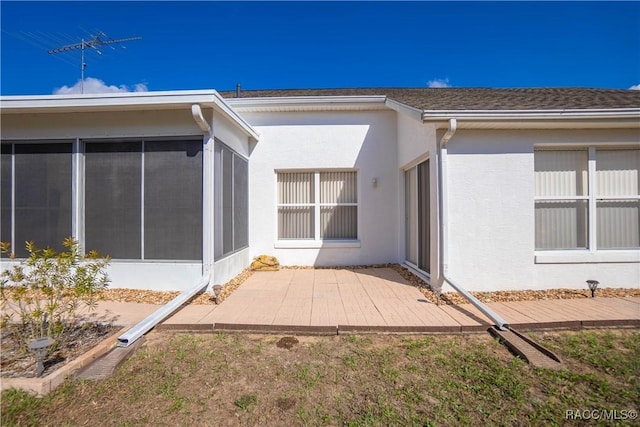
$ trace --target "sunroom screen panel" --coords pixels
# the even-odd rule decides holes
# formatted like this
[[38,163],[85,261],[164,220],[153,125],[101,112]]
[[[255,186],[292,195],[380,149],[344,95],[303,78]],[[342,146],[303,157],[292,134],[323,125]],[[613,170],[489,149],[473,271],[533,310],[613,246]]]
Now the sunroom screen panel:
[[15,173],[15,245],[14,252],[20,257],[28,256],[25,247],[25,241],[34,241],[37,247],[44,248],[49,247],[62,251],[62,241],[71,235],[72,144],[68,143],[52,143],[50,144],[18,144],[14,145]]
[[248,231],[249,227],[248,220],[248,161],[235,154],[234,159],[234,250],[238,250],[248,246]]
[[141,221],[142,211],[141,207],[142,161],[142,142],[110,142],[108,143],[87,143],[85,151],[85,229],[86,249],[90,250],[94,249],[115,259],[141,259]]
[[225,147],[222,151],[222,193],[223,241],[223,253],[227,254],[234,251],[234,219],[233,215],[234,211],[233,205],[234,201],[233,191],[233,152]]
[[[0,158],[0,241],[11,243],[12,235],[11,231],[12,225],[12,144],[2,144]],[[7,257],[8,255],[0,253],[0,257]]]
[[202,140],[194,141],[161,141],[145,142],[144,148],[144,259],[202,260]]

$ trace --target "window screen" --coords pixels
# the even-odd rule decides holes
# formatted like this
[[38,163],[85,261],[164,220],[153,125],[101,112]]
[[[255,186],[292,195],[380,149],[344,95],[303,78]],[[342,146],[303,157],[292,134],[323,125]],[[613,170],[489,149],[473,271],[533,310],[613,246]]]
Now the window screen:
[[196,141],[179,141],[145,142],[144,150],[144,259],[169,259],[198,260],[202,258],[202,140]]
[[[49,247],[62,251],[62,241],[71,235],[71,203],[72,143],[51,143],[49,144],[16,144],[14,148],[15,222],[15,240],[13,250],[20,258],[27,255],[24,245],[25,241],[34,241],[39,248]],[[3,183],[3,194],[10,191],[10,187]],[[3,160],[3,171],[5,165]],[[3,220],[3,231],[5,225]]]
[[223,236],[223,253],[229,253],[234,251],[234,241],[233,237],[234,229],[233,222],[234,224],[234,210],[233,203],[234,199],[233,176],[233,152],[228,149],[222,149],[222,196],[223,204],[222,206],[223,228],[222,232]]
[[[0,241],[12,243],[11,225],[12,211],[12,144],[2,144],[0,158]],[[6,254],[0,254],[3,257],[9,256]]]
[[236,153],[221,142],[216,140],[215,147],[215,193],[214,197],[215,203],[215,258],[217,259],[248,246],[248,161]]
[[115,259],[141,259],[141,226],[142,142],[102,142],[100,143],[87,143],[85,150],[85,235],[87,250],[96,250]]
[[240,248],[248,246],[248,161],[238,156],[234,156],[234,248]]

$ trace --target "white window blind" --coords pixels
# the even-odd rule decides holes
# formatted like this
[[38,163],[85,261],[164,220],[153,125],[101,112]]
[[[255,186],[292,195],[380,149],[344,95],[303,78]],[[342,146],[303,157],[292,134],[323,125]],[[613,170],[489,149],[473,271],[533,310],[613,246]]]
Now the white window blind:
[[597,149],[592,147],[578,150],[541,150],[535,152],[535,204],[536,250],[555,249],[629,249],[640,247],[640,180],[639,176],[640,162],[640,149]]
[[597,237],[598,247],[602,249],[612,249],[640,247],[640,189],[640,150],[597,150],[596,173],[596,193]]
[[278,238],[284,240],[291,239],[332,240],[357,239],[357,173],[352,171],[315,171],[313,172],[281,172],[277,173],[278,193]]
[[535,153],[535,193],[537,197],[535,207],[536,229],[536,249],[574,249],[587,247],[587,233],[588,153],[586,149],[578,151],[541,151]]

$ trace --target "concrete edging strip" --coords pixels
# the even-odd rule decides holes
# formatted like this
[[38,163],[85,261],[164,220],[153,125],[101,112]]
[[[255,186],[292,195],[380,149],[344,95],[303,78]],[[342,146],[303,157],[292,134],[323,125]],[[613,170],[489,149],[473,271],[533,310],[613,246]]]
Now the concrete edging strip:
[[116,346],[117,341],[117,337],[130,328],[130,325],[121,329],[104,340],[85,353],[46,376],[39,378],[27,378],[23,377],[11,378],[2,378],[0,388],[0,390],[15,388],[35,393],[41,396],[48,394],[64,382],[69,377],[90,364],[102,356]]

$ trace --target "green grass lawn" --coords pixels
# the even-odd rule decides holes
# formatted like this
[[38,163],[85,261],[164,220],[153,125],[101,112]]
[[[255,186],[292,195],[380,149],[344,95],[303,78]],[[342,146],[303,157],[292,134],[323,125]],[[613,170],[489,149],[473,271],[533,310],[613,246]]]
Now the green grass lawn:
[[175,425],[183,426],[258,425],[288,426],[295,425],[452,425],[581,425],[586,421],[567,418],[602,417],[589,422],[594,425],[638,425],[638,419],[632,419],[640,401],[640,332],[636,330],[591,330],[576,332],[540,332],[529,335],[562,357],[566,370],[557,371],[533,368],[514,356],[488,334],[435,336],[362,335],[323,337],[298,337],[299,343],[288,349],[275,345],[281,337],[269,335],[150,333],[145,345],[123,364],[112,378],[102,381],[69,381],[50,395],[40,399],[15,389],[2,393],[2,425],[78,425],[101,426]]

